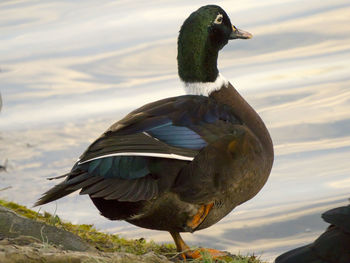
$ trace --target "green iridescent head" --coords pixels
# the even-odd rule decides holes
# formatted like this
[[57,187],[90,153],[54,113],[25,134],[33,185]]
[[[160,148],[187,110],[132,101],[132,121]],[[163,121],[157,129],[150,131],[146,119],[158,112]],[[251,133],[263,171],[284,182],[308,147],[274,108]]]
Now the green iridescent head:
[[246,39],[253,37],[250,33],[240,30],[233,26],[227,14],[221,7],[214,5],[208,5],[200,8],[189,16],[182,25],[178,39],[178,72],[181,79],[186,82],[213,82],[218,75],[217,62],[218,52],[227,44],[230,39],[235,39],[239,38]]

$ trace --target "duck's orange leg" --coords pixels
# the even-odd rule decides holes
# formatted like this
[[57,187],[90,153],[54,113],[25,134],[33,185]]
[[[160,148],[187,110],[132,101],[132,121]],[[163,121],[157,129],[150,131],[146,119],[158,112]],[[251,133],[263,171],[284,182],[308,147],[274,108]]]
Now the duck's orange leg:
[[180,252],[190,250],[190,248],[184,241],[181,236],[179,232],[170,232],[170,233],[172,236],[176,245],[177,251]]
[[[223,252],[214,249],[204,248],[200,248],[192,251],[187,244],[183,240],[178,232],[170,232],[175,242],[177,249],[178,252],[183,252],[182,255],[183,259],[189,258],[194,259],[198,259],[202,258],[202,253],[206,253],[211,255],[213,259],[214,258],[217,258],[226,256],[227,254]],[[193,232],[204,220],[213,206],[213,203],[210,204],[201,206],[198,211],[196,215],[192,216],[194,217],[186,223],[186,228],[191,232]]]
[[202,253],[206,253],[211,255],[212,258],[218,258],[223,257],[228,255],[224,252],[218,250],[207,248],[200,248],[192,251],[190,248],[184,241],[178,232],[170,232],[175,242],[177,249],[178,252],[184,252],[180,254],[184,260],[189,259],[201,259],[202,257]]

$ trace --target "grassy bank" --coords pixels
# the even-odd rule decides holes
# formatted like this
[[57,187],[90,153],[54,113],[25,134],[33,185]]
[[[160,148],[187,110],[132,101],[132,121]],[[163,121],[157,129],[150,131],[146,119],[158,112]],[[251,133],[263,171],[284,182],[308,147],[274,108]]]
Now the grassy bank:
[[[25,217],[38,221],[44,222],[49,225],[64,229],[77,235],[89,244],[100,251],[109,252],[125,252],[138,255],[142,255],[148,252],[152,251],[158,254],[164,255],[170,259],[176,258],[177,254],[174,244],[157,244],[152,241],[148,242],[143,238],[137,239],[135,240],[122,238],[114,234],[109,234],[97,231],[93,225],[87,225],[85,224],[81,225],[73,224],[69,222],[61,220],[58,215],[53,215],[46,212],[37,212],[27,208],[27,207],[11,202],[0,200],[0,205],[4,206]],[[221,260],[213,260],[209,255],[203,254],[203,260],[186,261],[189,262],[201,262],[208,263],[217,262],[224,263],[222,262],[239,263],[264,263],[253,256],[244,257],[240,256],[228,257]]]

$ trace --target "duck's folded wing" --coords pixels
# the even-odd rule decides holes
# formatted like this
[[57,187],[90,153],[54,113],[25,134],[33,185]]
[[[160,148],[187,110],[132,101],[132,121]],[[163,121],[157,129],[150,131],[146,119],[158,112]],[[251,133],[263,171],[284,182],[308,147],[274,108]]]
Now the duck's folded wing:
[[[87,194],[91,197],[96,198],[103,198],[107,200],[113,200],[133,202],[152,199],[156,197],[167,188],[169,188],[169,184],[176,179],[177,170],[183,166],[181,162],[185,163],[189,161],[174,160],[174,162],[169,163],[165,162],[169,159],[140,156],[125,156],[111,156],[96,159],[82,163],[77,163],[69,174],[66,175],[66,179],[43,194],[43,196],[37,201],[35,205],[41,205],[58,199],[78,190],[81,190],[79,194]],[[164,178],[159,178],[165,171],[170,183],[164,182]]]
[[[191,142],[191,138],[195,137],[196,133],[185,128],[179,131],[176,128],[169,125],[170,127],[168,132],[165,127],[159,127],[159,129],[155,129],[155,134],[151,131],[145,132],[141,132],[130,134],[120,134],[117,132],[107,132],[94,142],[84,153],[79,159],[78,164],[82,164],[94,160],[114,156],[138,156],[187,160],[192,160],[194,156],[198,153],[198,149],[185,148],[177,145],[181,144],[184,145],[192,144],[196,147],[204,147],[206,142],[200,139]],[[177,138],[176,135],[172,136],[172,131],[182,133]],[[168,144],[168,142],[173,144],[174,145]]]
[[[164,189],[160,189],[159,180],[155,174],[160,174],[158,170],[166,170],[170,167],[161,167],[164,163],[160,164],[159,159],[174,160],[179,168],[192,160],[202,148],[206,147],[210,142],[216,140],[218,136],[222,136],[222,128],[226,122],[239,123],[233,114],[229,114],[225,106],[219,105],[205,97],[197,96],[181,96],[151,103],[129,114],[125,118],[113,125],[85,151],[64,181],[50,190],[38,201],[37,205],[52,201],[80,189],[82,194],[88,194],[92,197],[101,197],[105,199],[113,199],[121,201],[133,201],[148,200],[157,196]],[[168,161],[167,166],[171,165]]]
[[85,162],[89,160],[106,156],[136,155],[185,160],[192,160],[197,153],[209,143],[222,136],[225,132],[225,123],[237,124],[241,124],[232,111],[228,106],[218,104],[213,100],[203,96],[194,96],[186,95],[157,101],[146,105],[130,113],[126,117],[114,124],[98,139],[90,146],[80,158],[81,163]]

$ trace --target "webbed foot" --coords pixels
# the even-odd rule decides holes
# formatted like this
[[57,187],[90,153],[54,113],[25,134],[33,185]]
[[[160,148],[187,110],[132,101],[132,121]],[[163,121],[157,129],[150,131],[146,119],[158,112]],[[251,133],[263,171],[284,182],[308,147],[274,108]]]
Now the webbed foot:
[[202,259],[207,257],[214,259],[219,259],[229,255],[225,252],[214,249],[208,248],[198,248],[198,249],[187,251],[183,253],[182,252],[182,257],[184,260],[189,259]]

